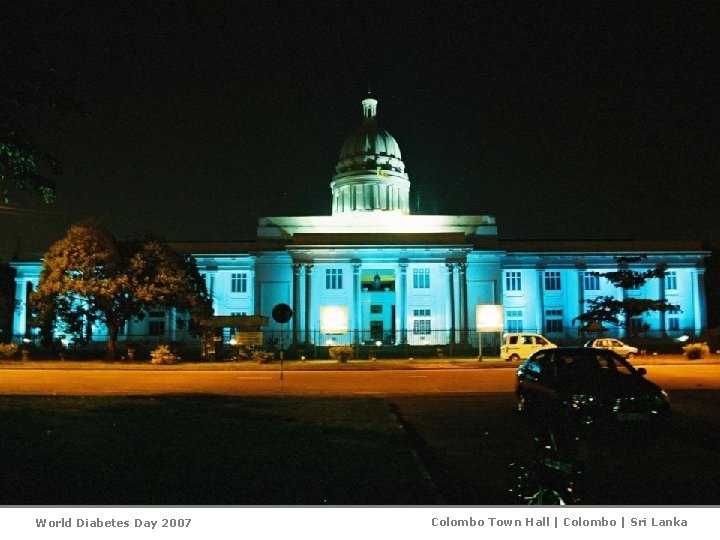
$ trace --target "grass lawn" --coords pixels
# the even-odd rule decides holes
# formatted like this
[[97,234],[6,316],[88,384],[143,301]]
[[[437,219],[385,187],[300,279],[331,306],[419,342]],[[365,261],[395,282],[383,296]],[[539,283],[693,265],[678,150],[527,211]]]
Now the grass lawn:
[[296,398],[249,398],[181,395],[156,397],[0,397],[0,505],[418,505],[435,503],[435,491],[423,478],[406,437],[386,404],[378,399]]

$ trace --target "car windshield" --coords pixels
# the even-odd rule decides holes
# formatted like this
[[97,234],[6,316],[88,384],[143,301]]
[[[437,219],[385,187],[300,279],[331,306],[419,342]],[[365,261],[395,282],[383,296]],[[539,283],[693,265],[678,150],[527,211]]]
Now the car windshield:
[[627,374],[633,373],[634,369],[630,364],[621,357],[615,354],[609,353],[606,354],[602,353],[580,351],[564,354],[559,354],[556,361],[559,371],[567,373],[574,372],[592,372],[602,370],[610,371]]

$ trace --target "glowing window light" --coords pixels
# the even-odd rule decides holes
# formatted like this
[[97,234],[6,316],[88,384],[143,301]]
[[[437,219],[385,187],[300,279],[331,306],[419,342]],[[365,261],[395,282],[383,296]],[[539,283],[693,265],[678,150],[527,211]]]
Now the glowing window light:
[[321,332],[327,334],[344,334],[348,332],[349,323],[348,314],[348,308],[345,306],[321,306],[320,311],[320,316]]

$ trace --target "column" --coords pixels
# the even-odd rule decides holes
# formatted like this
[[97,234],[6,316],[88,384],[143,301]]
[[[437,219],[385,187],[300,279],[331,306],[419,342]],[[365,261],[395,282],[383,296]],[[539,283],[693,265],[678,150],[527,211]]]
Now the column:
[[706,319],[705,290],[705,267],[697,267],[694,273],[693,294],[694,327],[696,333],[698,336],[707,325]]
[[312,309],[311,311],[312,303],[312,274],[313,264],[308,263],[304,265],[305,267],[305,305],[304,309],[305,321],[305,343],[310,344],[312,343],[311,329],[312,329],[311,317]]
[[544,305],[544,288],[543,284],[544,274],[544,268],[538,267],[536,271],[536,289],[537,293],[536,298],[536,308],[535,319],[538,333],[542,333],[544,329],[545,312]]
[[293,280],[292,284],[293,288],[293,304],[292,308],[295,312],[292,321],[292,344],[295,348],[299,343],[300,321],[301,312],[300,314],[300,276],[302,265],[299,263],[294,262],[292,265],[293,273]]
[[[659,300],[663,301],[666,299],[665,266],[658,266],[659,292]],[[659,312],[660,334],[662,337],[666,337],[667,333],[666,322],[666,311],[661,310]]]
[[446,263],[448,282],[448,295],[447,295],[449,306],[448,304],[449,316],[449,344],[455,344],[455,304],[454,281],[454,263]]
[[354,339],[356,346],[360,344],[360,335],[362,331],[361,304],[361,281],[360,277],[361,263],[355,260],[352,265],[353,271],[353,316],[354,320],[353,324],[355,332],[354,335]]
[[459,295],[460,317],[461,344],[468,344],[468,316],[467,293],[467,278],[466,274],[467,266],[467,262],[459,262],[457,266],[459,271]]
[[[626,313],[622,321],[621,330],[621,337],[625,338],[629,338],[631,334],[630,333],[630,319]],[[621,299],[625,306],[626,304],[628,297],[628,289],[624,288],[621,288]]]
[[[167,312],[168,316],[168,325],[170,340],[173,341],[178,341],[177,330],[177,310],[175,307],[171,307]],[[232,335],[231,338],[235,338]]]
[[[585,264],[577,264],[576,267],[578,271],[577,275],[578,277],[577,283],[578,295],[578,310],[575,316],[579,316],[585,312],[585,291],[584,280],[585,274],[587,267]],[[574,318],[572,313],[569,318]]]
[[28,305],[26,281],[22,278],[15,278],[15,312],[13,330],[13,336],[26,337],[28,328],[27,326],[28,310]]
[[398,263],[399,279],[399,286],[396,291],[398,318],[399,344],[407,344],[407,270],[408,264],[405,259]]

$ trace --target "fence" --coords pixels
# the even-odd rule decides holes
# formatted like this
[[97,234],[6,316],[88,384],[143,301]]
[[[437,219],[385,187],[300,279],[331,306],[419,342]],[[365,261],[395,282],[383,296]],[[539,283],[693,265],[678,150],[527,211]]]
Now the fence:
[[[431,359],[499,357],[502,332],[491,332],[436,330],[417,335],[411,331],[390,333],[380,336],[368,331],[354,331],[342,334],[327,334],[315,329],[308,334],[302,331],[295,344],[291,331],[264,331],[263,344],[251,346],[272,352],[279,358],[281,348],[285,359],[329,359],[331,347],[343,346],[352,348],[352,357],[356,359]],[[169,344],[172,350],[184,360],[227,360],[238,356],[238,351],[243,345],[235,342],[232,332],[227,331],[219,341],[204,344],[199,337],[187,337],[175,342],[166,336],[123,335],[117,345],[117,359],[149,359],[149,353],[160,344]],[[658,331],[649,331],[642,334],[626,337],[618,330],[590,334],[575,330],[561,333],[544,333],[549,340],[560,346],[581,345],[595,337],[616,337],[637,347],[645,353],[680,354],[685,343],[702,341],[707,342],[711,351],[720,350],[720,332],[707,332],[697,335],[692,331],[677,332],[672,335],[663,335]],[[87,343],[70,343],[66,346],[43,349],[37,337],[27,343],[31,356],[48,357],[63,355],[68,358],[104,358],[107,336],[97,336]],[[542,333],[527,328],[526,333]]]

